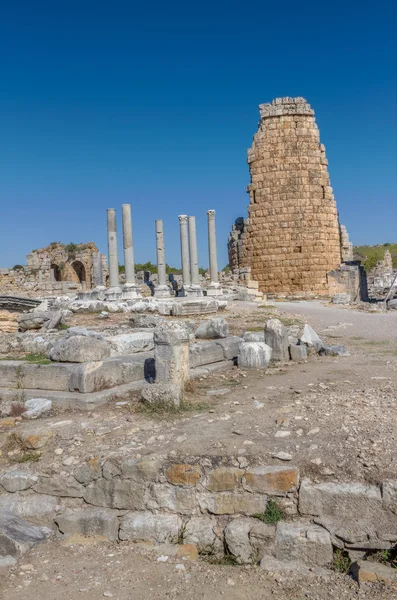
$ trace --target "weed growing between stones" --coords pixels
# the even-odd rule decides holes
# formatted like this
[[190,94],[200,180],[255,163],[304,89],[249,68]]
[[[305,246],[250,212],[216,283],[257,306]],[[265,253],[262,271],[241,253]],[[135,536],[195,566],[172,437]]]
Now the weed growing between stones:
[[37,452],[33,452],[35,453],[26,453],[16,459],[16,462],[20,463],[33,462],[37,462],[40,460],[41,454]]
[[345,550],[338,548],[334,548],[333,559],[333,570],[340,573],[347,574],[349,571],[352,564],[348,554]]
[[392,548],[388,550],[380,550],[370,554],[366,558],[368,560],[386,565],[394,569],[397,569],[397,545]]
[[69,329],[69,325],[62,323],[58,325],[58,330],[65,330]]
[[270,499],[267,504],[266,509],[264,513],[258,513],[253,515],[253,517],[258,519],[267,524],[274,524],[284,519],[286,515],[282,508],[278,505],[276,501]]
[[52,363],[52,361],[47,358],[45,354],[38,354],[30,353],[23,356],[9,356],[1,357],[0,360],[13,360],[24,361],[32,364],[36,364],[43,365]]

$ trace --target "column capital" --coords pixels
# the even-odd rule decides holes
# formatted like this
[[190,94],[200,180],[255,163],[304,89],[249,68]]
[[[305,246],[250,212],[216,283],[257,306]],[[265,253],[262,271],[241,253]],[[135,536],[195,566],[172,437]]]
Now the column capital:
[[209,209],[211,210],[207,210],[207,214],[209,218],[214,217],[215,217],[215,212],[217,212],[213,209]]
[[181,224],[182,223],[186,223],[188,218],[188,216],[186,215],[179,215],[178,218]]

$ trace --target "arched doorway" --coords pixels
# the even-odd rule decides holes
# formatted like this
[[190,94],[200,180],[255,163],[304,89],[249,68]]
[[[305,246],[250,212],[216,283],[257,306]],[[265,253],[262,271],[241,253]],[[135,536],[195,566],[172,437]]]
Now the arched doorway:
[[80,261],[74,261],[71,265],[75,272],[78,278],[80,283],[82,284],[83,288],[86,286],[86,270],[84,264]]
[[52,264],[51,265],[51,281],[61,281],[61,271],[59,267],[59,266],[54,263]]

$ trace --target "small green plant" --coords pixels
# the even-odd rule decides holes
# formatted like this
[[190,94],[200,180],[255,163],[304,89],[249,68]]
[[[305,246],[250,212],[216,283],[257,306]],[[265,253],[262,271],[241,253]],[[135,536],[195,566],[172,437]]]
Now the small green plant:
[[64,323],[62,323],[58,325],[58,330],[65,330],[69,329],[70,326]]
[[11,269],[15,271],[19,270],[23,270],[24,269],[23,265],[17,264]]
[[348,554],[345,550],[339,548],[335,548],[333,555],[333,570],[337,572],[345,574],[349,572],[351,565],[351,561]]
[[[20,356],[9,356],[1,357],[0,360],[5,360],[22,361],[29,362],[29,363],[42,365],[51,364],[52,362],[51,360],[47,359],[46,355],[42,354],[37,354],[31,353],[26,355]],[[19,373],[16,374],[19,375]]]
[[397,545],[392,548],[387,550],[380,550],[375,552],[366,557],[368,560],[379,563],[384,564],[392,568],[397,569]]
[[51,242],[49,246],[51,247],[55,247],[56,246],[61,245],[61,242],[57,241],[53,241],[55,242]]
[[72,242],[65,246],[65,249],[66,253],[70,254],[74,254],[78,248],[78,245]]
[[252,515],[256,518],[267,524],[274,524],[285,518],[285,514],[284,510],[280,507],[276,501],[270,499],[267,504],[266,509],[264,513],[259,513]]
[[26,453],[16,459],[16,462],[20,463],[33,462],[38,462],[40,459],[41,454],[38,452],[35,452],[31,453]]

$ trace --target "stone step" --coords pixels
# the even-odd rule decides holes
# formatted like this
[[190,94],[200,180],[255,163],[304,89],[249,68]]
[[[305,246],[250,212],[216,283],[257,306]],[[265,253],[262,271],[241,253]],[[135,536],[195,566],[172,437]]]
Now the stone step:
[[26,400],[39,397],[51,400],[55,405],[65,409],[76,409],[91,410],[110,402],[130,399],[130,392],[139,390],[145,385],[147,385],[147,381],[143,379],[109,389],[88,393],[71,392],[34,389],[24,389],[0,388],[0,403],[23,402]]

